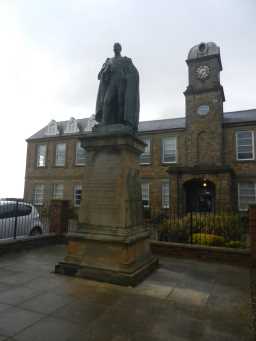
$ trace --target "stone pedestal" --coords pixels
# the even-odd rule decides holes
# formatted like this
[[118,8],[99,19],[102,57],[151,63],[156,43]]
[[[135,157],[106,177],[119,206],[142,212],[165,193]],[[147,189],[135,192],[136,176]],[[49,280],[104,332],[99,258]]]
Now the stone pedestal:
[[78,276],[125,285],[135,285],[157,266],[158,262],[156,258],[152,256],[149,243],[149,232],[143,225],[141,190],[139,178],[139,164],[138,159],[140,154],[144,149],[144,143],[123,126],[118,128],[114,126],[112,130],[109,126],[108,131],[104,130],[89,134],[80,141],[89,155],[84,177],[82,201],[79,216],[79,230],[69,236],[68,253],[64,261],[57,265],[55,271],[59,273]]

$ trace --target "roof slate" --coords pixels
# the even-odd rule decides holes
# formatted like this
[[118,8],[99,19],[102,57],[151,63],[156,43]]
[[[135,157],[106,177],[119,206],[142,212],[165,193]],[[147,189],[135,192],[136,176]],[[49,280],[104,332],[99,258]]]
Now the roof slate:
[[[185,129],[186,122],[185,117],[177,117],[179,118],[162,119],[160,120],[142,121],[139,123],[138,132],[150,132],[168,130]],[[224,113],[224,124],[237,124],[241,123],[241,124],[249,122],[256,122],[256,109],[250,109],[252,110],[237,111]],[[46,134],[47,126],[46,126],[40,130],[29,138],[28,140],[40,139],[45,138],[49,138],[49,135]],[[86,129],[89,119],[88,117],[83,119],[77,119],[78,125],[80,128],[81,133]],[[59,128],[59,130],[63,132],[68,121],[62,121],[57,123]],[[71,134],[63,134],[62,132],[61,136],[67,136]]]

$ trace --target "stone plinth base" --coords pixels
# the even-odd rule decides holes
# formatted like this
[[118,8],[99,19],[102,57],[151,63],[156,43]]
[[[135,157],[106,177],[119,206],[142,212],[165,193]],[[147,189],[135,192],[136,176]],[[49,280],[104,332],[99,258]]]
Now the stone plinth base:
[[158,266],[158,259],[151,254],[148,238],[140,239],[130,243],[114,242],[98,240],[91,240],[81,234],[75,234],[70,236],[70,240],[67,247],[68,253],[63,262],[58,263],[55,267],[55,272],[61,274],[80,277],[127,286],[135,286],[141,281]]
[[68,253],[64,260],[56,266],[55,271],[64,274],[77,276],[124,285],[135,285],[157,266],[157,260],[152,256],[150,247],[148,230],[143,225],[143,216],[141,194],[141,185],[139,177],[139,156],[144,150],[145,144],[125,126],[121,125],[98,126],[96,131],[81,138],[82,146],[87,150],[87,163],[84,171],[83,191],[82,200],[79,212],[79,227],[77,232],[69,236]]

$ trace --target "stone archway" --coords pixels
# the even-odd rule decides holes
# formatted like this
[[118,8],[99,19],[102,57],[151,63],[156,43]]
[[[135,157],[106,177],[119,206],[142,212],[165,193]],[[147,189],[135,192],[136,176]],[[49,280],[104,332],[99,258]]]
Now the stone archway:
[[208,180],[201,178],[195,178],[185,182],[183,185],[185,201],[185,209],[186,213],[189,212],[211,212],[215,211],[215,184]]

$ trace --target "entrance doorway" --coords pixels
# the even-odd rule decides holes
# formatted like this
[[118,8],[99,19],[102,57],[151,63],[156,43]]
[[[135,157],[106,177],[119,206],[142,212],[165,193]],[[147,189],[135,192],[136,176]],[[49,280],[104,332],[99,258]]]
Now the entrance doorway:
[[203,179],[193,179],[184,183],[185,201],[186,212],[213,212],[215,209],[215,185],[211,181]]

